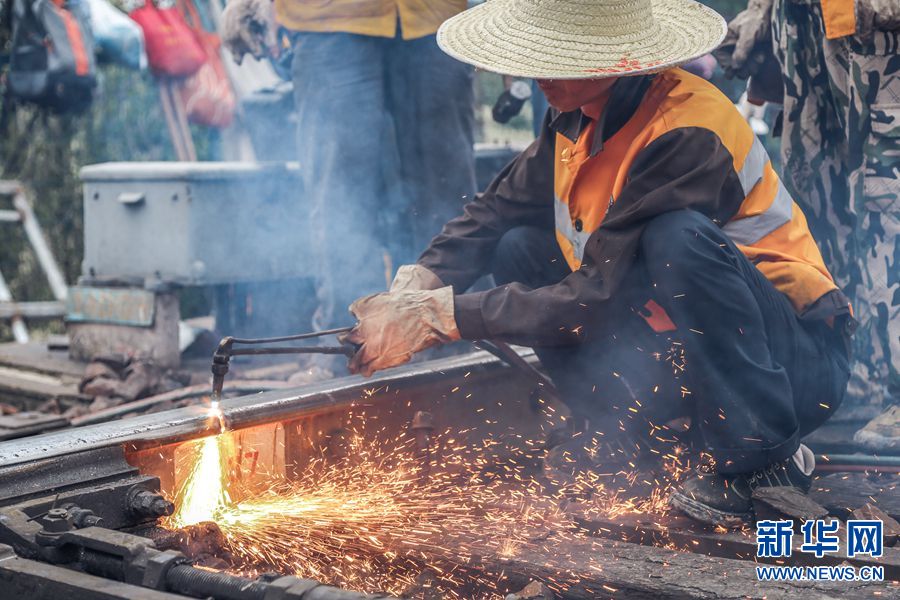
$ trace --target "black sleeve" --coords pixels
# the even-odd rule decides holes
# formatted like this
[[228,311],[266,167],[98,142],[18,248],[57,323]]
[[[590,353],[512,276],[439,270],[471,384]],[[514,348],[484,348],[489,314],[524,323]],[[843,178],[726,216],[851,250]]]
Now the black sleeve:
[[673,210],[688,208],[699,211],[717,223],[725,223],[737,212],[745,196],[734,168],[732,155],[714,132],[701,128],[679,128],[662,135],[647,146],[635,159],[629,171],[627,183],[601,225],[587,241],[582,267],[554,285],[533,290],[519,283],[502,286],[488,291],[457,296],[455,300],[456,322],[464,339],[486,338],[534,346],[570,345],[591,339],[592,328],[603,315],[602,304],[610,299],[633,264],[644,228],[655,216]]
[[504,234],[514,227],[527,225],[550,229],[554,228],[554,200],[553,181],[555,134],[549,127],[552,111],[548,111],[541,134],[534,142],[499,173],[486,190],[465,206],[463,215],[448,222],[417,261],[436,274],[445,284],[453,286],[456,293],[462,293],[488,270],[496,245]]

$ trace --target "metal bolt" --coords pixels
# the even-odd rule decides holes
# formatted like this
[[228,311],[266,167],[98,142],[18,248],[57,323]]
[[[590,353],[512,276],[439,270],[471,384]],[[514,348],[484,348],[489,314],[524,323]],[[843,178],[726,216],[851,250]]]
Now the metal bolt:
[[435,428],[434,421],[434,417],[432,413],[425,411],[417,411],[412,418],[411,429],[415,430],[420,429],[425,429],[432,430]]
[[84,509],[77,507],[73,507],[69,512],[72,517],[73,523],[76,528],[85,528],[99,525],[102,521],[102,518],[98,516],[88,509]]
[[65,532],[71,529],[71,524],[68,519],[69,515],[67,510],[62,508],[52,508],[47,513],[40,521],[44,532],[54,534]]
[[414,414],[410,428],[413,432],[415,437],[416,459],[418,466],[418,480],[423,483],[428,480],[430,472],[432,460],[432,434],[434,430],[434,417],[432,413],[425,411],[418,411]]
[[410,427],[415,436],[417,449],[421,451],[427,449],[431,444],[431,440],[432,434],[435,428],[434,421],[434,417],[432,413],[425,411],[417,411],[414,415]]
[[174,504],[166,499],[158,493],[137,486],[128,493],[127,505],[130,511],[139,516],[150,517],[156,518],[170,515],[174,512],[175,508]]
[[173,566],[186,562],[187,560],[185,556],[179,552],[172,550],[169,550],[151,555],[147,561],[143,575],[142,586],[163,591],[166,587],[166,576],[169,569]]

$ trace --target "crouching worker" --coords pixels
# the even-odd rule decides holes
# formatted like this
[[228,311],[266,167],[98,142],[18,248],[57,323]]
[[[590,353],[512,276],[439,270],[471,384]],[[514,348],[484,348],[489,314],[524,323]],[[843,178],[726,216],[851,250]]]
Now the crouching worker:
[[[592,427],[618,429],[633,414],[655,409],[644,424],[687,415],[701,449],[713,457],[712,466],[691,475],[671,497],[672,504],[695,518],[723,524],[751,517],[750,493],[758,486],[788,485],[808,490],[814,457],[799,439],[819,426],[839,407],[848,377],[847,339],[852,321],[849,304],[828,273],[802,214],[779,180],[763,147],[730,101],[711,84],[676,67],[715,48],[726,31],[720,15],[692,0],[497,0],[477,6],[444,23],[437,37],[443,50],[458,59],[503,74],[537,79],[551,106],[538,139],[520,155],[435,238],[416,264],[400,268],[391,291],[359,299],[350,308],[359,321],[348,338],[361,346],[350,367],[364,374],[401,364],[423,348],[460,338],[499,340],[533,347],[574,413],[589,418]],[[493,274],[497,288],[468,294],[466,289],[484,273]]]

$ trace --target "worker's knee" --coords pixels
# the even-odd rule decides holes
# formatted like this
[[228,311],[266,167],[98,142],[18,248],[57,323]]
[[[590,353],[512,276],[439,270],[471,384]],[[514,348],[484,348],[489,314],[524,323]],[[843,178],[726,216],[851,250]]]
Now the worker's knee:
[[707,217],[696,211],[690,210],[679,210],[665,213],[654,218],[645,228],[641,238],[641,254],[651,279],[655,285],[665,285],[669,282],[682,282],[693,278],[713,254],[720,254],[727,243],[727,239],[720,229]]
[[498,285],[519,281],[528,276],[526,264],[530,261],[530,256],[535,247],[540,247],[541,240],[537,239],[540,233],[537,229],[523,226],[514,228],[505,233],[498,243],[494,253],[492,264],[492,272]]
[[520,226],[510,230],[503,235],[494,252],[492,263],[492,272],[497,286],[515,282],[522,283],[531,287],[538,287],[555,283],[565,276],[566,264],[560,252],[553,232],[532,227]]

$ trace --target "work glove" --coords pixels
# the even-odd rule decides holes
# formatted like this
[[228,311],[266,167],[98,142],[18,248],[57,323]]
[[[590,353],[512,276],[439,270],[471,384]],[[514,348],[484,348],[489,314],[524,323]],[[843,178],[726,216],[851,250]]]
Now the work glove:
[[[728,78],[737,77],[743,79],[755,74],[773,52],[771,38],[771,15],[773,0],[749,0],[747,9],[738,14],[728,25],[727,33],[722,43],[713,53]],[[889,2],[894,0],[883,0]]]
[[277,57],[279,50],[276,37],[277,27],[275,20],[273,4],[272,0],[230,0],[223,11],[222,36],[224,45],[231,53],[236,63],[240,65],[245,54],[250,54],[259,60],[270,56]]
[[404,265],[399,268],[390,287],[390,291],[434,290],[445,286],[443,282],[431,271],[425,267],[418,264]]
[[870,40],[876,31],[895,31],[900,30],[900,2],[896,0],[856,0],[857,35],[864,40]]
[[349,308],[358,321],[351,331],[341,337],[341,341],[359,346],[349,364],[351,372],[370,376],[373,372],[403,364],[415,353],[441,343],[445,343],[461,339],[454,317],[454,299],[452,287],[448,286],[433,290],[406,290],[386,292],[366,296],[357,300]]

